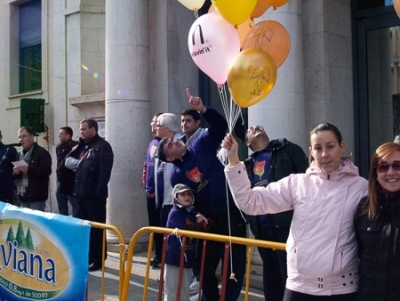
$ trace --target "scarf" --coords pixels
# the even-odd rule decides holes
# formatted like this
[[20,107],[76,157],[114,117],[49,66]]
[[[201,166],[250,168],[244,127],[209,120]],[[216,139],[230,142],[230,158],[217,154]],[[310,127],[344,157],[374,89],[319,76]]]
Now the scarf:
[[[27,187],[29,183],[28,182],[28,174],[26,173],[22,173],[22,177],[21,178],[16,180],[16,185],[17,195],[22,196],[24,196]],[[19,160],[23,160],[29,164],[34,146],[33,144],[32,147],[24,154],[22,149],[19,153]]]

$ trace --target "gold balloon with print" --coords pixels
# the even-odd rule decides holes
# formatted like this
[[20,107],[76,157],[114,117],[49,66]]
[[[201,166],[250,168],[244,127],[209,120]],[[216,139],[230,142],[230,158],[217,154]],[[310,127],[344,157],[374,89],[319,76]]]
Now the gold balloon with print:
[[227,81],[229,90],[232,97],[237,105],[242,108],[247,108],[263,100],[271,91],[276,83],[277,75],[277,67],[272,57],[264,51],[260,49],[251,48],[243,51],[238,54],[233,61],[230,68]]

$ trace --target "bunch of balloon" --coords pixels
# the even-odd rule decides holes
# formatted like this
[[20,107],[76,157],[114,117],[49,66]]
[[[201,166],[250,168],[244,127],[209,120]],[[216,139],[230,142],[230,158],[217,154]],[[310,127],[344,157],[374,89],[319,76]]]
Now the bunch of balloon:
[[242,108],[246,108],[259,102],[269,94],[273,88],[275,84],[277,76],[277,69],[281,66],[288,56],[290,48],[290,38],[288,33],[284,26],[277,21],[267,20],[258,23],[248,32],[242,45],[243,51],[236,57],[231,66],[228,76],[228,85],[230,93],[237,104]]

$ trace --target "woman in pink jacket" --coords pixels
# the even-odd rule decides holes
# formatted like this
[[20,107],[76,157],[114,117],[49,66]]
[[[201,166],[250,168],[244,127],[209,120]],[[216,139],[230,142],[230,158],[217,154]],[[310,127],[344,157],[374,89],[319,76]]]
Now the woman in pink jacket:
[[357,247],[353,225],[353,218],[360,199],[367,194],[368,186],[367,180],[359,176],[358,169],[352,162],[342,157],[345,151],[345,144],[337,127],[330,123],[324,122],[314,126],[310,132],[310,165],[305,174],[293,174],[277,182],[271,183],[266,187],[259,187],[251,188],[243,162],[239,162],[238,151],[238,144],[232,135],[228,134],[222,143],[223,147],[229,149],[227,154],[229,162],[225,169],[225,173],[236,205],[247,214],[254,215],[269,213],[276,213],[288,210],[294,210],[290,233],[286,244],[288,273],[284,301],[300,301],[316,300],[343,301],[356,300],[356,294],[358,282],[357,264],[358,266]]

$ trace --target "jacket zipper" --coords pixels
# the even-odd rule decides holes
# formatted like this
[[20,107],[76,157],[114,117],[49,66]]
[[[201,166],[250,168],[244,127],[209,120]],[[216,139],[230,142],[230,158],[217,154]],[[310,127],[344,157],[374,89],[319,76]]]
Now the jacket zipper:
[[398,233],[398,228],[396,228],[395,231],[394,242],[393,249],[393,253],[395,256],[396,252],[396,248]]

